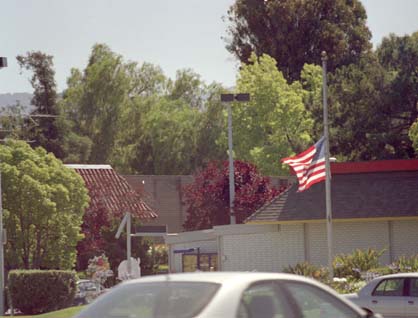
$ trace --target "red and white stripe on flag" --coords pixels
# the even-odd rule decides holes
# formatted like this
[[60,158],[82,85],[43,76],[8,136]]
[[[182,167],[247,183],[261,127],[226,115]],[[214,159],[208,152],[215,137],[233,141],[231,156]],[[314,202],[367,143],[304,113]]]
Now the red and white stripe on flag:
[[309,148],[305,151],[299,154],[292,157],[285,158],[281,160],[284,163],[289,164],[295,172],[299,183],[298,192],[301,192],[307,189],[312,185],[319,182],[323,181],[326,177],[325,160],[324,137],[322,137],[317,143]]

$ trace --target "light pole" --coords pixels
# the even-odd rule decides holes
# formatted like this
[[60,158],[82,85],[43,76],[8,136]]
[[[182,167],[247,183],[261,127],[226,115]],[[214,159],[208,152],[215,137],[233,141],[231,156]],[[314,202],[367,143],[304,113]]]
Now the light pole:
[[[3,226],[3,219],[1,187],[1,170],[0,172],[0,314],[3,315],[4,313],[4,246],[5,242]],[[0,57],[0,69],[6,67],[7,67],[7,58],[5,57]]]
[[229,195],[230,215],[230,224],[236,224],[236,219],[234,211],[235,188],[234,179],[233,151],[232,136],[232,112],[231,108],[230,103],[236,101],[241,102],[245,102],[250,100],[250,94],[246,93],[241,93],[237,94],[221,94],[221,102],[227,103],[228,109],[228,137],[229,159],[229,189],[230,197]]
[[328,58],[326,53],[324,50],[321,55],[323,75],[323,118],[324,126],[325,148],[325,158],[326,178],[325,182],[326,190],[326,223],[327,235],[328,257],[328,262],[329,274],[332,282],[333,276],[333,269],[332,265],[333,255],[333,238],[332,221],[331,180],[330,160],[329,141],[328,115],[327,92],[327,62]]

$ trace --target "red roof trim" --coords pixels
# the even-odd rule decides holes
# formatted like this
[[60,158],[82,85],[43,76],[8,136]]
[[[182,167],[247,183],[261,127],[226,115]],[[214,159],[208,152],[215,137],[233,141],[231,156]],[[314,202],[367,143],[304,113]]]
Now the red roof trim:
[[382,172],[405,171],[418,171],[418,159],[410,159],[408,160],[384,160],[378,161],[356,162],[331,163],[331,174],[346,174],[359,173]]

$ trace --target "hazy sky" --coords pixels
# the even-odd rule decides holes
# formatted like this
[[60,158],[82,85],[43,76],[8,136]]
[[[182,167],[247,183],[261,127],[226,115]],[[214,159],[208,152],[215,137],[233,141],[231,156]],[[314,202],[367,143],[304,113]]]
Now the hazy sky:
[[[72,67],[84,69],[92,47],[96,43],[106,43],[115,52],[120,54],[127,60],[132,60],[141,63],[145,61],[161,66],[168,77],[174,77],[177,69],[191,68],[207,82],[215,81],[230,86],[234,86],[237,67],[237,63],[225,48],[225,44],[221,37],[225,36],[226,24],[221,20],[234,0],[67,0],[1,0],[0,36],[0,55],[8,58],[9,67],[0,70],[0,93],[15,92],[32,92],[27,72],[20,74],[15,57],[28,51],[39,50],[54,56],[57,83],[59,92],[66,87],[66,81]],[[379,44],[382,38],[392,32],[399,35],[410,34],[414,31],[418,31],[418,0],[362,0],[368,15],[368,25],[372,32],[374,45]]]

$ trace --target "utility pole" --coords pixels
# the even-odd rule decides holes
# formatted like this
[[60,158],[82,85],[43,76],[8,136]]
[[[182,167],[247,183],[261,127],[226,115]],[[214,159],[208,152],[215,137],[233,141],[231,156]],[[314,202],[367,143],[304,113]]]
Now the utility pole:
[[234,175],[233,154],[232,131],[232,112],[231,108],[230,103],[236,101],[241,102],[245,102],[250,100],[250,94],[246,93],[241,93],[237,94],[221,94],[221,102],[227,103],[228,109],[228,134],[229,170],[229,199],[230,209],[229,207],[230,213],[230,224],[236,224],[236,219],[234,211],[235,190]]
[[[3,216],[2,201],[1,178],[1,170],[0,173],[0,315],[3,315],[5,311],[4,310],[4,283],[5,279],[4,270],[4,244],[6,243],[5,238],[5,233],[3,227]],[[7,58],[5,57],[0,57],[0,69],[6,67],[7,67]]]

